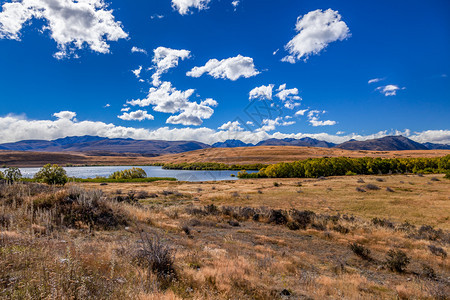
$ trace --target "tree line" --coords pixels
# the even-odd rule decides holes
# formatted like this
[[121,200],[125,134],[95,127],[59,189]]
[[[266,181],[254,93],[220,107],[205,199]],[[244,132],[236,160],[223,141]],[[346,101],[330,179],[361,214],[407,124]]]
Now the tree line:
[[294,162],[273,164],[263,168],[257,173],[248,174],[245,170],[238,173],[238,178],[315,178],[323,176],[361,175],[387,174],[404,173],[446,173],[450,172],[450,155],[437,158],[388,158],[384,159],[367,157],[361,158],[335,157],[313,158]]

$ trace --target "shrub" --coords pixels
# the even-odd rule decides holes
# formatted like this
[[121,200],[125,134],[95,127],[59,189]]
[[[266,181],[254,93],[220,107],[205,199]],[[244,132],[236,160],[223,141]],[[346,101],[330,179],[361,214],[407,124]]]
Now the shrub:
[[401,273],[405,271],[406,266],[410,263],[410,259],[406,254],[406,253],[401,250],[394,250],[392,249],[388,251],[386,259],[386,264],[390,270],[395,271]]
[[434,181],[440,181],[437,177],[433,177],[429,180]]
[[54,165],[48,164],[43,167],[35,174],[34,178],[36,181],[45,183],[51,185],[64,185],[67,183],[68,179],[66,171],[61,167],[55,164]]
[[444,260],[447,256],[447,253],[443,248],[433,245],[429,245],[428,248],[432,254],[436,255],[437,256],[441,256]]
[[162,279],[165,280],[174,278],[176,275],[174,264],[175,260],[175,251],[171,247],[166,244],[162,242],[158,236],[151,238],[145,233],[141,232],[141,249],[139,249],[136,258],[139,264],[144,266],[148,268],[151,273],[157,275],[158,279]]
[[4,177],[7,181],[8,183],[12,183],[16,181],[19,181],[22,177],[21,171],[18,168],[14,167],[10,167],[4,171]]
[[270,213],[268,223],[274,223],[280,225],[286,224],[287,222],[286,212],[282,210],[271,210]]
[[0,173],[0,180],[5,179],[4,174],[1,170]]
[[370,250],[365,247],[364,246],[357,243],[350,243],[349,246],[353,253],[363,259],[368,260],[370,259]]
[[351,176],[358,175],[356,173],[351,171],[348,171],[344,174],[347,176]]
[[315,215],[315,213],[314,212],[305,210],[306,211],[300,211],[293,209],[290,211],[290,215],[293,220],[297,223],[298,223],[299,227],[303,229],[306,229],[307,225],[311,224]]
[[366,190],[361,187],[356,187],[356,191],[359,192],[366,192]]
[[117,171],[113,173],[108,177],[111,179],[131,179],[146,178],[147,176],[146,172],[141,168],[139,168],[133,167],[133,168],[121,171]]
[[377,185],[373,184],[367,184],[365,187],[369,190],[378,190],[380,189]]
[[392,188],[388,187],[386,187],[386,191],[389,192],[395,192]]

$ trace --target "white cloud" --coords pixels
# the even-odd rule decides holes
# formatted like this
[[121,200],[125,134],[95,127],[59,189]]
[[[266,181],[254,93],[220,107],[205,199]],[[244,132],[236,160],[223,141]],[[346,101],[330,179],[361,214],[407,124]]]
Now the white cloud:
[[284,106],[289,109],[293,109],[298,106],[301,104],[297,101],[301,101],[302,99],[298,94],[299,92],[297,88],[290,89],[286,89],[286,84],[282,84],[277,90],[279,92],[275,95],[284,102],[285,102]]
[[164,15],[154,14],[156,15],[153,15],[149,18],[154,19],[160,19],[164,18]]
[[382,86],[375,89],[386,96],[394,96],[396,95],[398,90],[406,89],[404,88],[405,87],[401,88],[396,85],[385,85],[387,86]]
[[140,75],[143,68],[141,67],[143,66],[139,66],[139,68],[135,70],[132,70],[132,73],[138,78],[140,78]]
[[197,8],[200,12],[200,10],[204,10],[208,8],[208,3],[209,5],[210,0],[172,0],[172,7],[176,10],[182,15],[186,15],[190,12],[190,8]]
[[263,126],[262,126],[255,131],[260,132],[264,132],[271,131],[275,130],[277,126],[289,126],[295,124],[295,121],[283,121],[283,117],[279,117],[275,119],[264,119],[262,123]]
[[295,113],[296,116],[304,116],[305,114],[309,109],[302,109],[304,110],[300,110]]
[[117,117],[120,118],[120,119],[128,121],[142,121],[146,119],[150,120],[154,120],[154,117],[146,111],[142,110],[138,110],[129,113],[125,112]]
[[[49,140],[71,136],[80,136],[89,135],[112,138],[128,138],[148,140],[194,140],[205,143],[210,144],[217,142],[222,142],[230,138],[228,131],[216,131],[212,129],[203,127],[199,128],[176,128],[162,127],[155,130],[150,130],[142,128],[126,127],[98,121],[77,121],[73,119],[68,119],[77,114],[73,113],[65,118],[59,118],[56,120],[28,120],[22,116],[8,115],[0,118],[0,143],[16,142],[21,140],[38,139]],[[352,133],[347,135],[333,135],[326,133],[317,133],[313,134],[303,133],[284,133],[276,132],[271,134],[261,131],[257,132],[251,131],[240,131],[233,134],[234,138],[241,140],[246,143],[251,143],[255,144],[263,140],[271,138],[283,139],[284,138],[292,138],[299,139],[304,137],[308,137],[335,143],[341,143],[351,139],[360,140],[365,140],[377,138],[395,134],[401,134],[411,139],[421,143],[428,142],[446,144],[450,144],[450,130],[430,130],[412,133],[408,130],[402,131],[381,131],[377,133],[368,135],[360,135],[356,133]]]
[[253,126],[255,124],[251,121],[247,121],[246,124],[249,125]]
[[136,106],[136,105],[142,107],[152,106],[154,111],[173,114],[178,113],[180,115],[171,115],[166,121],[166,123],[174,124],[193,125],[201,125],[203,119],[209,119],[215,111],[211,108],[218,105],[217,101],[209,98],[199,103],[195,102],[190,102],[189,99],[195,91],[194,89],[189,89],[185,91],[180,91],[173,87],[170,82],[162,82],[159,86],[150,88],[148,95],[145,99],[128,101],[127,103]]
[[132,53],[142,53],[147,55],[147,51],[144,49],[143,49],[133,46],[131,50]]
[[126,112],[130,111],[131,108],[129,107],[125,107],[121,109],[121,112]]
[[104,107],[105,108],[109,108],[111,106],[108,102]]
[[230,121],[226,123],[225,123],[218,128],[219,130],[230,131],[243,131],[243,128],[239,125],[241,125],[239,121],[233,121],[235,122]]
[[348,38],[350,35],[349,29],[345,22],[341,20],[341,15],[336,11],[330,9],[323,11],[318,9],[298,18],[296,25],[296,31],[299,33],[284,47],[290,54],[281,60],[294,63],[298,60],[304,59],[306,61],[310,55],[318,54],[327,47],[329,43]]
[[272,84],[270,84],[266,86],[263,85],[259,87],[256,87],[249,92],[249,100],[256,99],[258,99],[265,100],[263,99],[272,100],[272,96],[274,85]]
[[279,49],[276,50],[271,54],[276,55],[279,51]]
[[240,1],[239,0],[235,0],[231,2],[232,6],[234,7],[234,11],[236,11],[237,7],[240,3]]
[[112,10],[108,10],[108,6],[101,0],[82,0],[78,1],[70,0],[16,0],[12,2],[3,4],[0,14],[0,38],[4,38],[20,40],[20,32],[24,26],[33,18],[43,20],[47,23],[42,29],[49,32],[52,39],[56,41],[59,51],[53,55],[59,59],[71,56],[77,57],[75,52],[87,46],[93,51],[101,53],[110,53],[110,45],[106,42],[127,38],[128,34],[124,32],[121,22],[115,20]]
[[152,61],[155,65],[155,72],[152,76],[154,86],[157,86],[161,84],[160,77],[163,73],[165,73],[170,69],[178,66],[179,60],[183,60],[190,57],[190,51],[182,49],[183,50],[179,50],[163,47],[159,47],[154,50],[154,56]]
[[76,113],[75,112],[67,111],[60,111],[62,112],[54,113],[53,116],[59,119],[71,120],[75,118],[76,117]]
[[204,66],[200,67],[194,67],[191,71],[187,72],[186,76],[197,77],[195,78],[201,77],[205,73],[206,73],[215,78],[219,78],[228,79],[234,81],[242,77],[249,78],[258,75],[260,72],[256,70],[253,60],[253,58],[238,55],[238,56],[225,59],[221,60],[214,59],[210,59]]
[[375,79],[370,79],[368,82],[368,84],[376,83],[381,81],[385,79],[383,78],[373,78]]
[[314,127],[323,126],[331,126],[336,125],[337,122],[336,121],[328,120],[324,120],[326,121],[319,120],[319,115],[327,112],[325,111],[312,110],[308,112],[308,120],[310,124]]

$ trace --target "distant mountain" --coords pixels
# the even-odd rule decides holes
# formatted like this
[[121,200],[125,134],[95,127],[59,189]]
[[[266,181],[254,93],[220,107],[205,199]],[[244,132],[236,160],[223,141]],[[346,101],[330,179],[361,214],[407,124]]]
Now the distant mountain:
[[255,146],[252,144],[248,144],[243,142],[239,140],[231,139],[233,140],[227,140],[223,142],[218,142],[213,144],[212,147],[215,148],[229,148],[244,147],[248,147]]
[[51,141],[37,140],[32,140],[22,141],[14,143],[0,144],[0,150],[21,151],[59,152],[63,152],[67,151],[74,152],[87,152],[93,155],[109,155],[113,153],[135,153],[149,155],[157,155],[173,153],[179,153],[207,148],[211,147],[206,144],[194,141],[171,141],[149,140],[117,139],[112,139],[93,136],[83,136],[81,137],[69,137]]
[[315,139],[307,137],[299,139],[288,138],[282,139],[270,139],[263,141],[259,142],[256,146],[293,146],[314,147],[331,148],[335,146],[335,144]]
[[409,150],[430,150],[422,144],[418,143],[407,138],[402,136],[387,136],[382,138],[363,141],[357,141],[353,140],[345,142],[336,146],[338,148],[349,150],[363,150],[386,151]]
[[431,150],[439,149],[440,150],[450,150],[450,145],[448,144],[444,144],[428,143],[423,143],[424,146]]

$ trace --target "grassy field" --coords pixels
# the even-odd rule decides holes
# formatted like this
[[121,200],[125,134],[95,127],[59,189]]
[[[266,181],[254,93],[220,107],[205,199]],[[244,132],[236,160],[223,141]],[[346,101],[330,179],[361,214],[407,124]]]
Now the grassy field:
[[450,181],[441,175],[393,175],[387,176],[349,176],[320,179],[268,179],[197,183],[160,181],[149,183],[73,183],[63,188],[45,186],[36,184],[0,185],[0,298],[11,299],[63,298],[84,299],[389,299],[448,299],[450,268],[448,254],[450,239]]
[[176,154],[170,154],[154,157],[148,157],[137,154],[119,154],[112,156],[103,156],[89,155],[85,153],[55,152],[0,151],[0,166],[31,167],[41,167],[47,163],[56,164],[63,166],[67,164],[72,165],[145,165],[167,163],[181,163],[212,162],[230,164],[260,164],[258,163],[270,164],[282,162],[290,162],[308,158],[327,157],[370,157],[393,158],[420,157],[441,157],[450,154],[450,150],[381,151],[353,151],[334,148],[329,149],[323,148],[306,147],[284,146],[261,146],[257,147],[229,148],[212,148]]

